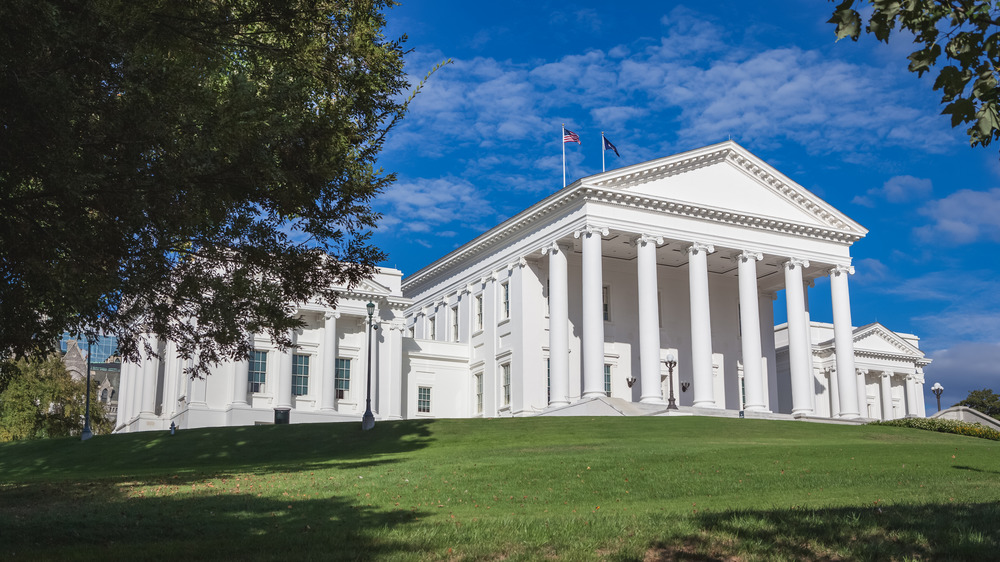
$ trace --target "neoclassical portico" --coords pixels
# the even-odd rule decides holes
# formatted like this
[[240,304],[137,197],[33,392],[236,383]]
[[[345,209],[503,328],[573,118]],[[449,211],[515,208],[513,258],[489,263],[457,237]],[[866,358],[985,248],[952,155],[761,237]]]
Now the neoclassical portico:
[[[604,395],[652,405],[664,404],[666,371],[662,360],[669,353],[678,358],[674,387],[682,406],[815,415],[806,285],[820,277],[830,277],[838,346],[838,417],[855,418],[860,412],[854,373],[848,276],[853,272],[849,249],[867,230],[731,141],[686,153],[580,179],[403,281],[403,291],[414,300],[414,317],[434,303],[463,320],[463,290],[489,310],[493,302],[512,312],[495,325],[491,321],[453,342],[467,345],[473,358],[472,379],[486,388],[473,399],[484,415],[527,415]],[[774,351],[772,296],[785,291],[793,358],[787,380],[778,380]],[[440,339],[413,323],[416,339]],[[525,263],[516,279],[510,272],[510,263]],[[502,389],[490,400],[490,387]],[[516,293],[521,301],[507,302]]]

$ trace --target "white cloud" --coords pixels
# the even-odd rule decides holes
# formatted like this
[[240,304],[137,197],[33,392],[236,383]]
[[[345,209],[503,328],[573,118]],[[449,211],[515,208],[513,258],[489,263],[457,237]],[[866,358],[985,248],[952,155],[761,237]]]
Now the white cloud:
[[[925,368],[925,391],[935,382],[939,382],[945,389],[941,401],[944,409],[966,398],[969,391],[987,388],[1000,392],[1000,348],[1000,343],[988,342],[986,343],[961,343],[933,354],[933,363]],[[936,409],[931,395],[927,400],[928,414]]]
[[930,179],[916,177],[907,175],[893,177],[886,181],[882,187],[869,189],[864,196],[856,196],[851,202],[869,207],[875,207],[875,199],[883,199],[892,203],[902,203],[929,196],[933,190],[933,185]]
[[941,241],[962,244],[985,240],[1000,243],[1000,187],[985,191],[978,191],[966,189],[957,191],[944,198],[927,203],[919,212],[933,220],[932,224],[915,229],[916,235],[926,241]]
[[434,233],[440,229],[440,235],[455,236],[452,228],[440,228],[444,225],[459,225],[480,231],[494,224],[495,212],[480,190],[467,181],[454,178],[420,179],[413,181],[401,181],[394,184],[380,197],[378,206],[383,213],[382,229],[390,229],[402,233]]
[[[664,16],[662,38],[638,38],[630,45],[616,45],[608,51],[587,49],[551,60],[514,61],[483,57],[456,60],[432,76],[398,129],[390,137],[382,156],[414,150],[424,158],[447,158],[465,151],[489,152],[498,159],[485,166],[472,157],[461,159],[469,169],[454,172],[468,178],[506,168],[517,182],[493,188],[535,190],[541,176],[525,182],[522,176],[535,173],[522,155],[558,150],[559,122],[567,122],[593,149],[598,130],[613,131],[625,165],[674,151],[732,138],[761,150],[790,140],[813,153],[839,153],[847,159],[887,146],[940,152],[948,143],[940,141],[952,133],[929,97],[900,95],[900,90],[922,86],[911,82],[901,85],[895,80],[906,72],[839,60],[824,51],[795,48],[760,49],[733,44],[729,33],[702,15],[681,7]],[[866,198],[897,199],[914,187],[922,194],[927,190],[919,178],[897,177]],[[408,67],[417,77],[445,57],[441,52],[417,53],[408,56]],[[579,114],[581,108],[586,122],[569,123],[568,115]],[[589,13],[558,15],[568,21]],[[923,108],[910,99],[933,104]],[[573,178],[595,171],[571,173]]]

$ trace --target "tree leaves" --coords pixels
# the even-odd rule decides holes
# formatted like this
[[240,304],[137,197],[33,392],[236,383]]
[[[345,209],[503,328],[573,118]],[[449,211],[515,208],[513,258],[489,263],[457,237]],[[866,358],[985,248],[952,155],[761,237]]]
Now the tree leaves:
[[869,6],[872,10],[865,30],[881,41],[888,42],[892,32],[898,29],[912,33],[916,44],[921,46],[908,56],[908,69],[919,76],[932,71],[942,53],[949,62],[938,73],[932,88],[942,91],[943,114],[950,115],[953,128],[963,123],[974,123],[966,130],[972,145],[986,146],[995,138],[1000,137],[998,114],[999,93],[997,74],[1000,67],[1000,34],[995,30],[1000,23],[1000,9],[995,0],[908,0],[904,2],[885,0],[844,0],[838,4],[828,22],[836,25],[837,40],[847,37],[857,40],[861,32],[861,17],[856,7]]
[[176,341],[180,355],[197,359],[196,372],[204,374],[210,364],[249,353],[246,332],[265,332],[281,344],[300,320],[290,317],[296,306],[316,297],[333,305],[336,285],[349,286],[370,275],[384,254],[367,242],[378,218],[369,203],[395,178],[375,165],[387,133],[406,110],[402,44],[382,36],[389,0],[225,0],[217,2],[8,0],[0,4],[0,272],[0,358],[44,348],[62,331],[115,334],[126,359],[149,351],[142,336],[149,333]]

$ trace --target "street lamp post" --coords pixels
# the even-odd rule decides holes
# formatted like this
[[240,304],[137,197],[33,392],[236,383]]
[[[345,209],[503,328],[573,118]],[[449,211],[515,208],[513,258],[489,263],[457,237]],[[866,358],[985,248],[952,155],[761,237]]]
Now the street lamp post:
[[92,344],[92,339],[88,338],[87,374],[86,379],[86,393],[85,416],[85,421],[83,429],[81,433],[81,441],[85,441],[91,438],[93,435],[90,424],[90,398],[91,376]]
[[941,404],[940,399],[942,392],[943,394],[944,387],[937,382],[930,388],[936,397],[937,401],[937,409],[940,413],[941,409]]
[[677,364],[676,360],[672,353],[668,354],[664,363],[668,369],[668,374],[669,396],[667,410],[678,410],[675,400],[673,382],[673,371]]
[[373,316],[376,305],[372,302],[368,302],[367,308],[369,328],[368,333],[368,356],[367,379],[367,387],[366,410],[362,419],[362,430],[366,431],[374,428],[375,424],[374,416],[371,407],[371,387],[372,365],[372,332],[375,327]]

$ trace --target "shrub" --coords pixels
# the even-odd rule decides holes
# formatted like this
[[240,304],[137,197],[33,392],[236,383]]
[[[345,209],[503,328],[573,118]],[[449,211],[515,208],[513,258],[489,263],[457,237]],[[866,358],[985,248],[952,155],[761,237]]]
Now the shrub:
[[954,420],[923,418],[903,418],[894,420],[870,422],[870,425],[904,427],[970,436],[993,440],[1000,441],[1000,431],[982,425],[978,423],[972,423]]

